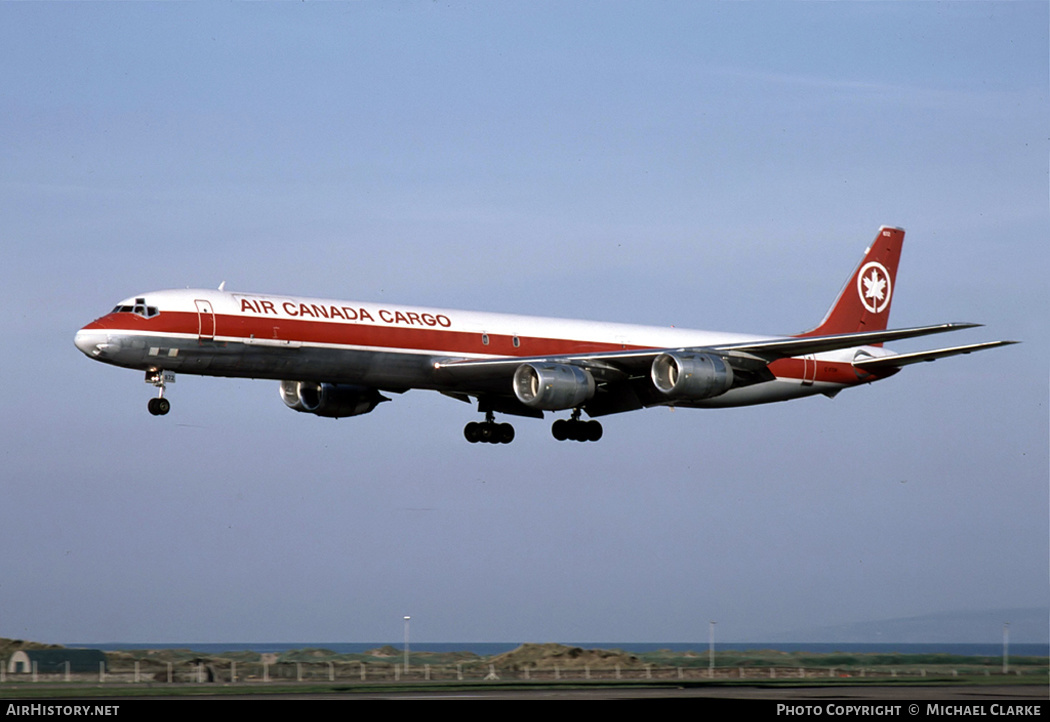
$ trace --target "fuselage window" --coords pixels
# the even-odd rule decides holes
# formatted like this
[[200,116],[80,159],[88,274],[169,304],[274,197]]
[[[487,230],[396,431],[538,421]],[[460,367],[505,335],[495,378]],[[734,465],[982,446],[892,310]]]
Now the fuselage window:
[[488,334],[482,334],[482,341],[483,345],[489,345],[489,338]]
[[520,341],[519,337],[515,335],[513,338],[513,346],[516,348],[520,347]]

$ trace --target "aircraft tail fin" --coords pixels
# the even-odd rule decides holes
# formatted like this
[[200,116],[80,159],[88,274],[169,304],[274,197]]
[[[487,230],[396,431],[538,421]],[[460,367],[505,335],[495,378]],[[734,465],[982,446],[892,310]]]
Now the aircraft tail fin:
[[864,257],[844,286],[822,322],[816,328],[798,335],[803,337],[886,330],[905,231],[900,228],[882,226]]

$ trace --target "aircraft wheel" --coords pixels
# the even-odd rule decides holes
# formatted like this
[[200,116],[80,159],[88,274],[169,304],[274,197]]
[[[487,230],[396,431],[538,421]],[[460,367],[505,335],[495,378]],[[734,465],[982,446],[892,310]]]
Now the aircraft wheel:
[[170,409],[170,403],[167,399],[161,398],[151,398],[148,403],[148,407],[149,413],[155,416],[164,415],[168,413]]
[[592,421],[587,423],[587,441],[595,442],[601,439],[603,434],[603,428],[600,422]]
[[559,419],[554,422],[552,426],[552,434],[555,439],[559,441],[563,441],[569,439],[570,427],[569,422],[563,419]]
[[476,422],[469,422],[464,428],[464,435],[467,441],[471,443],[477,443],[480,439],[480,435],[479,424]]
[[504,444],[509,444],[515,439],[515,431],[512,425],[508,423],[503,423],[498,425],[497,438],[498,436],[498,442]]
[[574,426],[572,439],[578,442],[585,442],[589,440],[589,423],[582,421],[576,421]]

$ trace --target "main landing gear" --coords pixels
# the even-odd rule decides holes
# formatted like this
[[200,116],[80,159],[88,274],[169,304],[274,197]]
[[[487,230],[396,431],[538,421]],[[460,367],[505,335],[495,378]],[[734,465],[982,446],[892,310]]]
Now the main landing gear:
[[153,385],[158,388],[158,397],[150,399],[148,403],[148,407],[149,413],[155,416],[159,416],[166,415],[170,410],[170,401],[164,397],[164,391],[167,383],[175,383],[175,377],[174,373],[161,370],[147,370],[145,374],[145,382]]
[[[559,441],[570,440],[582,442],[601,440],[603,433],[602,425],[597,421],[584,421],[580,419],[581,409],[574,409],[570,419],[559,419],[552,424],[552,435]],[[510,444],[516,435],[513,426],[508,423],[495,423],[493,411],[488,411],[484,422],[469,422],[464,429],[464,437],[471,443]]]
[[573,411],[571,419],[567,420],[563,419],[556,420],[552,426],[552,434],[557,441],[571,440],[582,442],[600,440],[603,434],[602,425],[597,421],[580,421],[580,408]]
[[464,429],[464,436],[471,444],[480,442],[498,444],[510,444],[516,435],[513,426],[508,423],[495,423],[493,411],[487,411],[485,422],[469,422]]

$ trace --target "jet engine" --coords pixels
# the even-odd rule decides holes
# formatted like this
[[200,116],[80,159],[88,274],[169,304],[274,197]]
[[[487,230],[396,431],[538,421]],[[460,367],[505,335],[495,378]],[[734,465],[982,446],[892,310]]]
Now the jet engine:
[[514,393],[523,404],[532,408],[550,410],[559,410],[577,407],[593,396],[595,389],[594,379],[587,370],[574,365],[547,363],[527,363],[519,366],[514,375],[513,382]]
[[700,400],[716,396],[725,392],[733,385],[733,369],[719,356],[711,354],[679,352],[662,353],[654,360],[651,369],[651,378],[658,390],[671,398],[685,400]]
[[355,385],[283,380],[280,387],[281,398],[287,406],[297,411],[311,413],[322,417],[339,418],[360,415],[372,411],[379,403],[390,400],[373,388]]

